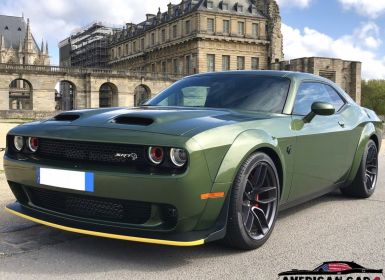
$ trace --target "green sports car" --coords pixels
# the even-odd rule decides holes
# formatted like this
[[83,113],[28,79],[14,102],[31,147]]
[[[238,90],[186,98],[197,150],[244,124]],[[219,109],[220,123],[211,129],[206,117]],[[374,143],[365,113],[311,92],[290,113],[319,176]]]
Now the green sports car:
[[51,119],[22,125],[11,130],[7,136],[7,147],[4,159],[5,172],[10,188],[18,201],[7,206],[7,211],[38,223],[73,232],[125,240],[181,246],[191,246],[222,239],[231,246],[241,249],[254,249],[264,244],[271,234],[279,211],[338,189],[347,195],[362,198],[370,197],[375,190],[378,172],[378,154],[381,144],[383,124],[373,111],[360,107],[344,92],[331,81],[309,74],[273,71],[241,71],[194,75],[180,80],[140,107],[131,109],[122,108],[92,109],[62,113]]

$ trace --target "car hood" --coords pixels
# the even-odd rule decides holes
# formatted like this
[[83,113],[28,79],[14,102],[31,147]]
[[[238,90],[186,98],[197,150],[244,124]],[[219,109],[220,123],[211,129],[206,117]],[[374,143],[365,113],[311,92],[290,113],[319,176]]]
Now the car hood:
[[150,107],[143,107],[134,109],[118,108],[74,111],[62,113],[52,119],[37,123],[32,123],[29,125],[36,124],[53,125],[58,126],[62,125],[69,126],[86,127],[109,128],[122,129],[179,136],[191,136],[209,129],[215,128],[220,126],[229,125],[241,122],[253,121],[253,120],[270,118],[272,116],[261,114],[242,113],[230,110],[199,109]]

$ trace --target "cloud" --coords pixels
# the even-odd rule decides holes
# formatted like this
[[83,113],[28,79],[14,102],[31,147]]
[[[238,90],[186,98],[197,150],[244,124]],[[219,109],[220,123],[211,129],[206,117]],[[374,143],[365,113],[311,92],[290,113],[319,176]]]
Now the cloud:
[[283,7],[297,7],[304,8],[308,7],[313,0],[277,0],[278,4]]
[[[94,21],[101,21],[113,25],[121,26],[128,22],[140,22],[145,20],[145,13],[157,13],[159,6],[162,12],[167,11],[167,5],[170,0],[159,0],[155,1],[143,0],[116,0],[112,1],[100,0],[34,0],[1,0],[1,13],[8,15],[21,16],[23,10],[25,18],[30,18],[32,31],[39,45],[42,39],[48,40],[50,48],[50,53],[53,58],[52,64],[58,64],[58,42],[67,37],[76,29],[87,25]],[[180,2],[180,0],[171,0],[174,4]]]
[[[292,59],[301,57],[320,56],[341,58],[346,60],[363,61],[363,78],[368,79],[376,79],[385,78],[385,58],[377,56],[375,50],[379,48],[382,42],[379,38],[379,30],[377,25],[372,22],[364,23],[351,34],[335,39],[325,34],[313,29],[307,27],[301,30],[283,24],[282,29],[284,37],[284,45],[285,59]],[[364,35],[369,33],[369,37]]]
[[339,1],[343,6],[346,10],[354,9],[358,14],[372,18],[376,18],[385,13],[385,0],[339,0]]

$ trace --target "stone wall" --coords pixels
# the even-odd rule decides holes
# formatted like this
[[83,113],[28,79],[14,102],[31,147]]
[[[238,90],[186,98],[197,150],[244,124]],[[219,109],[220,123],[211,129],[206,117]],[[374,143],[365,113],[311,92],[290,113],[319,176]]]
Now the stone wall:
[[47,119],[52,117],[56,115],[61,112],[55,111],[56,112],[48,111],[50,112],[38,111],[18,110],[0,110],[0,119],[23,119],[28,120],[43,119]]
[[279,70],[296,71],[309,73],[321,76],[329,79],[337,84],[345,91],[359,104],[361,104],[361,70],[362,62],[348,61],[333,58],[315,57],[305,57],[272,64],[272,69]]

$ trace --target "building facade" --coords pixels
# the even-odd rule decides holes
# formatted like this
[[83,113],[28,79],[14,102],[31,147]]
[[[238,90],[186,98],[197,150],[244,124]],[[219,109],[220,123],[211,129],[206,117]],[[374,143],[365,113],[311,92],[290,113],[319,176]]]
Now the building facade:
[[35,65],[49,65],[50,62],[47,43],[42,42],[40,49],[32,33],[29,20],[25,21],[24,17],[20,17],[0,15],[0,63]]
[[109,39],[109,51],[110,57],[109,66],[114,69],[121,69],[157,73],[183,75],[212,71],[254,69],[269,69],[271,63],[283,61],[281,25],[281,20],[278,6],[275,0],[182,0],[180,4],[174,5],[170,3],[166,12],[159,11],[156,15],[147,14],[144,22],[137,24],[128,23],[123,30],[114,33]]
[[334,58],[316,57],[305,57],[272,64],[272,69],[281,70],[305,72],[315,74],[331,80],[337,84],[355,100],[359,105],[361,102],[361,71],[362,63],[355,61],[348,61]]
[[95,22],[77,31],[69,37],[63,40],[59,44],[59,56],[60,66],[67,67],[87,67],[106,68],[109,60],[108,47],[108,42],[107,37],[120,29],[107,26],[99,22]]

